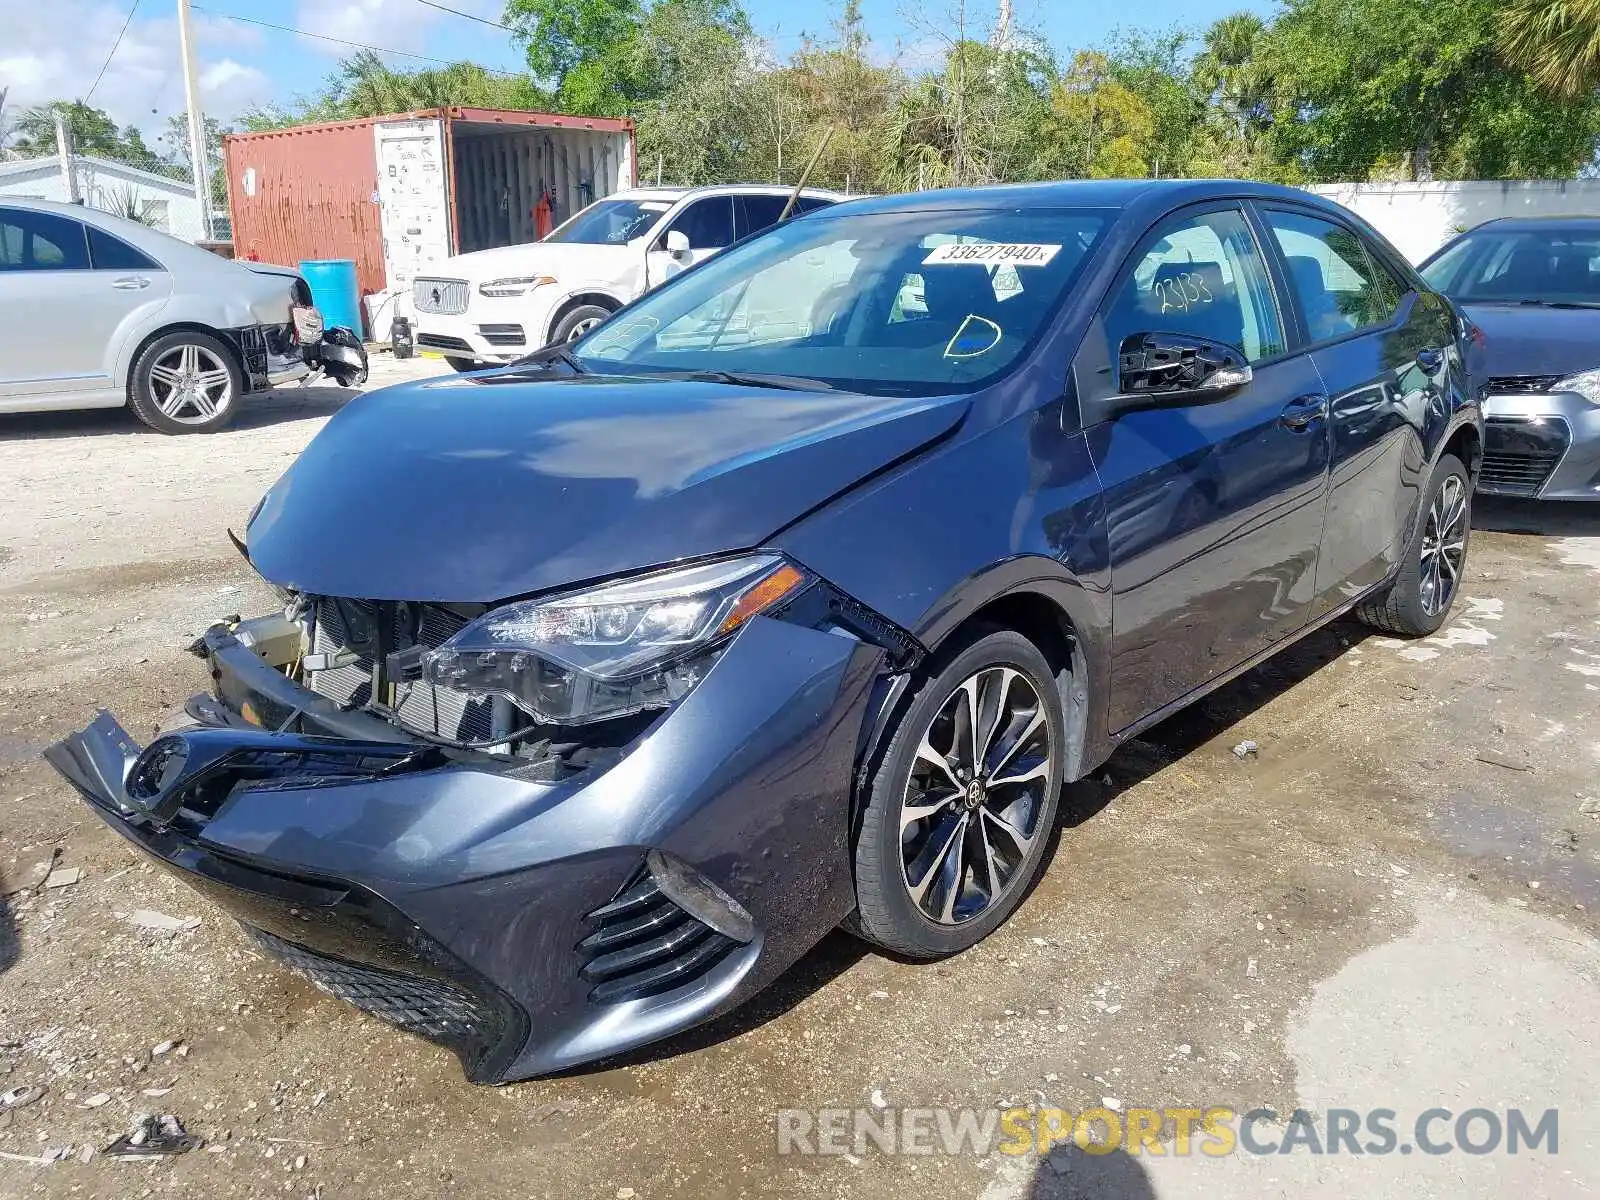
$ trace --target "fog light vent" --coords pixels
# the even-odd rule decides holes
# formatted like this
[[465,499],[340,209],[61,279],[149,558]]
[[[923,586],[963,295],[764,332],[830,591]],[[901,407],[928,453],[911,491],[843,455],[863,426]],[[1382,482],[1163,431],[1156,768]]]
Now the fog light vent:
[[[674,900],[651,871],[641,872],[609,903],[588,914],[597,927],[577,948],[586,958],[581,977],[593,983],[589,997],[596,1003],[613,1003],[661,994],[700,978],[749,937],[738,939],[718,930]],[[736,929],[734,909],[754,932],[748,912],[685,865],[669,858],[664,861],[678,868],[667,872],[671,891],[682,893],[685,878],[691,879],[733,907],[718,917],[718,924]],[[704,908],[703,897],[690,893],[686,898],[698,908]]]

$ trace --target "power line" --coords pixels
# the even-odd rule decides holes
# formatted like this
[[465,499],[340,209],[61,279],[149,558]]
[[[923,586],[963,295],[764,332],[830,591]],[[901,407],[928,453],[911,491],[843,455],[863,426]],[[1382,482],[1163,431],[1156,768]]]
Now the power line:
[[516,35],[519,31],[503,24],[430,0],[417,0],[421,4],[434,9],[483,24]]
[[[268,22],[236,14],[220,12],[192,4],[193,11],[203,12],[208,15],[245,23],[359,49],[394,55],[445,66],[458,65],[454,62],[404,51],[376,46]],[[486,67],[479,67],[485,72],[512,78],[521,78],[520,74]]]
[[138,7],[140,0],[134,0],[126,18],[102,66],[93,83],[84,98],[84,103],[87,105],[105,74],[129,26]]

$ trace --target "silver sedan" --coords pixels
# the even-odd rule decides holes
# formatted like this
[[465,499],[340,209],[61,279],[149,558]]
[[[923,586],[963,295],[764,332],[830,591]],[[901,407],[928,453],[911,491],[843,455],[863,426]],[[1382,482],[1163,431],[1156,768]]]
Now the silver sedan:
[[307,376],[315,366],[315,344],[308,352],[295,328],[296,308],[303,327],[321,329],[306,285],[294,269],[230,261],[129,220],[81,206],[46,201],[0,198],[0,389],[0,414],[126,406],[145,424],[164,433],[210,432],[227,424],[245,394]]

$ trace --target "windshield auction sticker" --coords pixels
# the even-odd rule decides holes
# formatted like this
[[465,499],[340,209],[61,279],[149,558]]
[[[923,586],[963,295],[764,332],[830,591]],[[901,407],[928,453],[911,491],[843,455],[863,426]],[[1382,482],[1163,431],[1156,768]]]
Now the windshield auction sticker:
[[1062,247],[1058,244],[962,243],[947,243],[936,247],[922,260],[923,265],[956,264],[1007,264],[1020,267],[1035,267],[1049,264]]

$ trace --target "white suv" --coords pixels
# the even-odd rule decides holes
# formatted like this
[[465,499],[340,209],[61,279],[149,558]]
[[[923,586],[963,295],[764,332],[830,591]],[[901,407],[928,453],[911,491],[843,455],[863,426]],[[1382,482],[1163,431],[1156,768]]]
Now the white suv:
[[[415,279],[411,300],[417,347],[442,353],[458,371],[512,361],[549,343],[575,339],[644,292],[739,240],[777,223],[793,189],[776,186],[732,185],[697,188],[647,188],[618,192],[587,206],[539,242],[468,253],[446,260],[435,274]],[[816,189],[802,190],[791,216],[838,203],[844,195]]]

